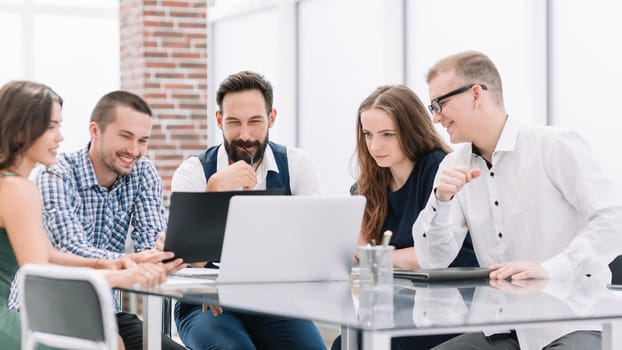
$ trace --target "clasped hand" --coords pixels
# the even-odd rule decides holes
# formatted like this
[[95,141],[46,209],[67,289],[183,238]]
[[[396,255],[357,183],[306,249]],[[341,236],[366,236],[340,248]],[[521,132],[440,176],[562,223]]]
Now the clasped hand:
[[482,172],[478,169],[469,169],[465,167],[451,167],[442,169],[438,179],[435,193],[437,200],[445,202],[451,200],[455,194],[459,191],[468,183],[479,176]]
[[211,176],[207,184],[206,191],[232,191],[241,188],[245,190],[250,190],[255,188],[257,183],[256,173],[254,168],[243,160],[240,160],[230,166],[226,169],[218,172]]

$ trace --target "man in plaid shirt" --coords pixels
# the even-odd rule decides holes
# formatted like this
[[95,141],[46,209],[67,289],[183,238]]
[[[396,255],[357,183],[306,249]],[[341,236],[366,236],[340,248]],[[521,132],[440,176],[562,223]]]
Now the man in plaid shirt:
[[[149,106],[140,96],[124,91],[114,91],[102,97],[93,110],[89,127],[91,140],[85,148],[76,152],[58,155],[56,164],[37,173],[35,180],[41,191],[44,203],[44,224],[52,243],[57,249],[85,257],[109,259],[117,259],[123,256],[128,232],[132,237],[134,252],[128,255],[137,263],[147,260],[151,256],[159,234],[165,230],[165,213],[162,200],[162,188],[160,178],[153,164],[143,156],[147,148],[152,126],[152,113]],[[133,314],[118,312],[117,317],[119,332],[127,349],[142,349],[142,322]],[[169,349],[183,348],[164,336],[162,348]]]

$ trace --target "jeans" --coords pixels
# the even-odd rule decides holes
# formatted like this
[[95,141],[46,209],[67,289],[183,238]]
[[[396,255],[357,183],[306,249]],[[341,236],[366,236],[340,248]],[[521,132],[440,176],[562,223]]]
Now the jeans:
[[229,311],[225,309],[222,314],[215,316],[209,311],[203,313],[200,306],[188,310],[181,315],[179,311],[179,302],[175,307],[175,319],[179,335],[186,346],[193,350],[248,349],[272,349],[276,350],[297,349],[303,350],[308,349],[326,349],[324,342],[316,326],[310,321]]

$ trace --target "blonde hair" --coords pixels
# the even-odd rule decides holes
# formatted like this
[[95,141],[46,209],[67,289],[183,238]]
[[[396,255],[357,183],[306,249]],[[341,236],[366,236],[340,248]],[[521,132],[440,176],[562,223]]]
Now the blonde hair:
[[494,97],[493,100],[498,104],[503,105],[503,94],[501,77],[495,65],[489,57],[482,53],[477,51],[466,51],[451,55],[440,60],[430,68],[426,76],[426,81],[428,84],[441,73],[449,71],[453,71],[462,84],[478,83],[486,85],[490,94]]

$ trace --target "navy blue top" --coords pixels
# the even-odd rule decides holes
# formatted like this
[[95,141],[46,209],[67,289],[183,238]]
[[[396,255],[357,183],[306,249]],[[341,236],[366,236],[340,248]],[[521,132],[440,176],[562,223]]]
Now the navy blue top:
[[[395,191],[391,191],[387,188],[388,206],[387,216],[380,232],[387,230],[391,230],[393,234],[389,243],[397,249],[412,247],[414,243],[412,235],[412,227],[420,212],[425,206],[428,200],[433,187],[435,175],[441,162],[446,154],[442,151],[436,150],[422,156],[416,163],[409,177],[404,185],[399,189]],[[473,250],[470,234],[467,234],[462,248],[459,254],[450,266],[479,266]]]
[[[284,188],[285,192],[284,195],[291,195],[288,159],[286,146],[280,145],[269,141],[268,145],[272,150],[279,172],[276,172],[269,170],[266,177],[266,188],[269,189]],[[209,148],[198,154],[197,157],[202,165],[206,181],[217,171],[217,160],[218,148],[222,145],[217,145]]]

